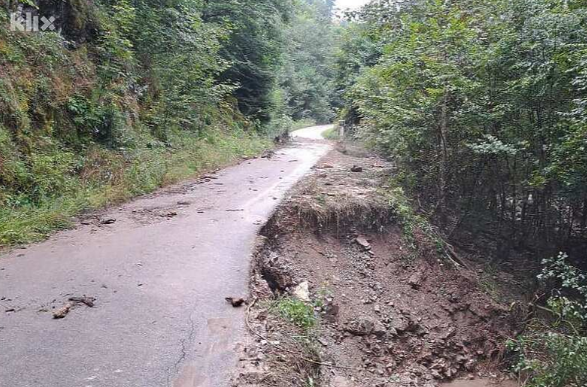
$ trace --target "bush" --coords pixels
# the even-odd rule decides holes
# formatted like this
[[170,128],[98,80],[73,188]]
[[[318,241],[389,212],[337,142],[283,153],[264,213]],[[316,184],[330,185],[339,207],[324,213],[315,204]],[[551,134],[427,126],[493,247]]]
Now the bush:
[[281,316],[289,321],[302,328],[307,329],[314,327],[316,323],[316,318],[312,306],[305,303],[299,300],[291,298],[283,298],[277,302],[276,308]]
[[526,385],[530,387],[582,387],[587,385],[587,338],[585,334],[587,330],[587,276],[576,268],[567,263],[567,255],[562,253],[557,257],[543,261],[544,267],[539,279],[543,281],[554,281],[557,285],[547,303],[548,308],[542,308],[550,312],[552,320],[546,325],[541,321],[535,321],[535,327],[528,333],[514,341],[509,342],[509,349],[517,354],[517,363],[513,369],[521,375],[527,375]]
[[517,373],[528,376],[525,386],[532,387],[582,387],[587,385],[587,337],[549,332],[545,335],[541,331],[530,335],[526,335],[515,342],[510,342],[509,348],[519,354],[519,359],[514,369]]

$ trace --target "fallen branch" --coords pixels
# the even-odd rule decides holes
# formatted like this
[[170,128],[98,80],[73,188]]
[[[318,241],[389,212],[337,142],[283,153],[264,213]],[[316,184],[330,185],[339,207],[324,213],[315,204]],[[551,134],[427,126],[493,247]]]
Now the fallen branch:
[[0,304],[3,308],[4,307],[6,312],[16,311],[15,310],[15,308],[5,305],[7,304],[1,303]]
[[449,244],[445,242],[444,241],[445,247],[451,259],[455,261],[455,262],[469,270],[471,270],[470,268],[459,255],[455,252],[453,247]]

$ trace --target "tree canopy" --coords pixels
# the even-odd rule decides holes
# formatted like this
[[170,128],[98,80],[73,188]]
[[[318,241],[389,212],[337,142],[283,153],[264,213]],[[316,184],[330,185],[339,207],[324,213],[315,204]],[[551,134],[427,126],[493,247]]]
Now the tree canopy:
[[587,173],[584,86],[586,32],[585,5],[579,1],[537,0],[451,1],[423,0],[419,1],[375,1],[354,17],[355,21],[338,54],[338,84],[344,95],[347,118],[361,123],[363,135],[389,154],[401,165],[405,182],[427,198],[435,215],[445,217],[452,210],[459,209],[458,224],[477,222],[490,214],[500,220],[514,238],[554,246],[584,235],[587,216]]

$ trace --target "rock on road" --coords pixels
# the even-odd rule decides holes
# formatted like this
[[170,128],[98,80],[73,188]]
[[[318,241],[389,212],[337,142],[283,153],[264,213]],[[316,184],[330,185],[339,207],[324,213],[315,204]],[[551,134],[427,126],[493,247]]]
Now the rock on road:
[[[258,231],[286,193],[330,148],[325,142],[297,141],[290,146],[277,150],[273,158],[251,160],[218,172],[213,178],[186,182],[138,199],[101,214],[101,221],[84,222],[75,229],[58,233],[47,241],[0,256],[0,386],[5,387],[218,387],[227,386],[229,375],[236,361],[235,348],[244,333],[244,308],[234,309],[225,300],[225,296],[246,296],[251,251]],[[95,306],[75,305],[64,319],[52,319],[52,310],[64,306],[70,297],[95,297]],[[303,129],[302,137],[317,138],[329,126]]]

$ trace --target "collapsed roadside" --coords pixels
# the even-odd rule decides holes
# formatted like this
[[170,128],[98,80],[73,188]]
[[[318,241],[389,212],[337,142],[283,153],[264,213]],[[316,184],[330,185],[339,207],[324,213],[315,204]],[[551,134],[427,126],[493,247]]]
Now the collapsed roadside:
[[296,188],[263,229],[251,273],[251,299],[247,313],[247,322],[251,335],[241,354],[239,370],[234,379],[234,386],[433,386],[456,378],[504,380],[499,371],[503,365],[506,340],[517,332],[516,321],[508,306],[494,300],[480,285],[478,271],[465,262],[411,211],[401,192],[388,185],[394,172],[391,164],[357,147],[342,145],[325,157]]

